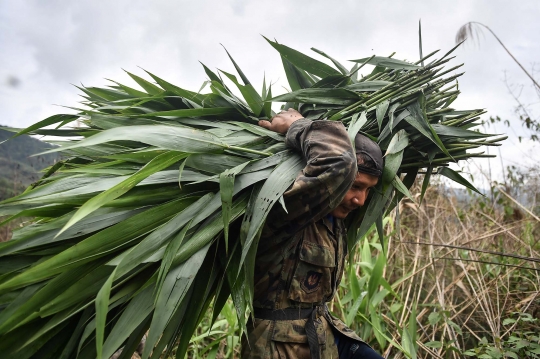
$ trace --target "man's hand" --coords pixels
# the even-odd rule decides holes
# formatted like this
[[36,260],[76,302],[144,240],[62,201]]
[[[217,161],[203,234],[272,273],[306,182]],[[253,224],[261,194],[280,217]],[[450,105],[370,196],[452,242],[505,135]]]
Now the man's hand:
[[288,130],[292,123],[304,117],[297,111],[291,108],[286,111],[281,112],[271,119],[271,121],[261,120],[258,124],[262,127],[278,133],[285,134]]

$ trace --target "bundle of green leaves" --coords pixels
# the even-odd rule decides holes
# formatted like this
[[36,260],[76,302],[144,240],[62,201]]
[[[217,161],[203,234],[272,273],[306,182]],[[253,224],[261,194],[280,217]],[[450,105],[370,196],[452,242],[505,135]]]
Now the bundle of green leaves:
[[[285,102],[284,108],[295,107],[308,119],[344,122],[351,139],[360,131],[378,141],[386,156],[384,174],[367,205],[349,220],[349,246],[353,246],[375,224],[380,231],[383,215],[405,197],[421,169],[425,169],[424,192],[434,171],[474,190],[473,186],[457,172],[448,168],[449,163],[485,155],[468,150],[487,145],[497,145],[503,138],[470,130],[479,124],[482,110],[457,111],[449,107],[459,94],[456,79],[460,74],[444,77],[458,67],[443,70],[451,52],[424,65],[436,52],[429,54],[414,64],[389,57],[372,57],[355,60],[350,70],[323,52],[312,49],[327,59],[331,66],[281,44],[267,40],[280,54],[291,91],[273,98],[271,86],[264,85],[259,95],[231,57],[240,78],[224,71],[214,72],[203,65],[211,93],[187,91],[148,72],[153,82],[129,73],[141,90],[115,82],[107,88],[81,87],[85,107],[74,114],[57,114],[16,133],[64,137],[51,152],[61,152],[64,159],[46,170],[42,178],[20,195],[0,203],[0,215],[7,216],[3,224],[21,216],[33,219],[15,232],[11,241],[0,244],[0,351],[11,358],[107,358],[123,346],[122,358],[129,358],[145,332],[149,331],[143,358],[157,358],[177,345],[177,358],[183,358],[192,333],[212,301],[215,317],[231,294],[243,328],[253,294],[253,272],[258,236],[271,206],[285,205],[282,196],[304,165],[302,157],[285,147],[283,136],[256,125],[259,119],[273,117],[272,103]],[[359,78],[358,71],[366,65],[376,65],[370,74]]]

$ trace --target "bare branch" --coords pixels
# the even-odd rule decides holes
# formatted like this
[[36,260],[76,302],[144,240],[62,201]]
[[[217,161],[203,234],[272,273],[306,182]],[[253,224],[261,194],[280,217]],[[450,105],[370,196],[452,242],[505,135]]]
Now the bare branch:
[[456,35],[456,43],[463,41],[470,37],[471,39],[478,38],[478,35],[482,29],[479,27],[483,27],[489,31],[496,39],[505,50],[520,67],[532,81],[535,86],[540,90],[540,85],[534,78],[517,59],[513,55],[499,38],[488,26],[481,23],[472,21],[467,23],[461,27]]

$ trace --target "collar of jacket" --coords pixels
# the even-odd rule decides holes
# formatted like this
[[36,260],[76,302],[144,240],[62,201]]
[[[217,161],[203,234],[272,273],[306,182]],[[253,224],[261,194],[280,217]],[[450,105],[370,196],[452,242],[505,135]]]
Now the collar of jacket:
[[325,227],[333,234],[335,234],[334,228],[339,224],[335,223],[339,220],[338,219],[334,217],[332,222],[332,219],[330,219],[331,214],[328,214],[322,218],[322,222]]

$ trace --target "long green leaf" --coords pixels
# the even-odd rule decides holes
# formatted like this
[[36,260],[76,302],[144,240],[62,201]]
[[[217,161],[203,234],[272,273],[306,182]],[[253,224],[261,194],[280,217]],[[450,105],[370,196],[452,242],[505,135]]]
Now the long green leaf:
[[[221,70],[221,72],[235,84],[240,91],[245,100],[254,114],[255,116],[259,116],[262,110],[263,103],[261,97],[254,88],[249,82],[245,85],[240,84],[234,75],[233,75]],[[244,82],[248,80],[246,79]]]
[[194,279],[204,259],[209,248],[207,244],[191,256],[188,260],[169,272],[166,277],[162,288],[158,295],[156,303],[156,309],[153,316],[149,331],[149,333],[143,353],[142,358],[147,359],[152,349],[158,340],[178,306],[186,294]]
[[0,256],[4,256],[55,242],[76,238],[98,231],[124,220],[141,211],[140,209],[124,211],[112,208],[105,208],[95,212],[94,214],[82,220],[61,235],[56,236],[62,226],[67,222],[69,215],[60,216],[46,223],[33,225],[28,226],[14,233],[12,240],[0,243]]
[[127,306],[112,329],[103,345],[103,358],[110,358],[114,353],[138,326],[142,324],[154,308],[153,286],[149,286],[132,298]]
[[404,150],[408,144],[408,135],[404,130],[400,130],[399,132],[394,135],[391,142],[385,155],[385,163],[382,176],[383,192],[389,184],[393,181],[397,173],[402,162]]
[[92,309],[87,307],[82,314],[76,327],[75,331],[71,333],[71,337],[69,341],[63,350],[59,358],[60,359],[68,359],[71,355],[76,346],[78,340],[84,328],[84,324],[89,320],[92,314]]
[[408,197],[412,202],[416,202],[415,201],[408,189],[403,183],[399,177],[397,176],[396,175],[394,179],[392,182],[393,187],[404,195]]
[[402,151],[408,146],[409,142],[409,138],[407,132],[404,130],[400,130],[393,136],[391,141],[385,153],[385,156],[398,153]]
[[161,148],[166,149],[189,153],[221,152],[227,146],[215,136],[207,132],[192,129],[161,125],[154,126],[134,126],[113,128],[102,132],[82,141],[64,147],[43,152],[48,153],[55,152],[82,147],[87,147],[108,142],[117,141],[137,141]]
[[351,91],[343,89],[319,88],[311,88],[307,89],[303,89],[284,94],[273,98],[269,101],[276,102],[299,102],[317,104],[325,104],[348,105],[358,101],[359,97],[357,94]]
[[160,293],[164,281],[169,271],[175,256],[184,240],[187,232],[191,226],[191,221],[182,228],[182,229],[168,244],[165,250],[162,262],[161,263],[157,279],[156,289],[156,293]]
[[363,63],[367,61],[367,63],[372,65],[379,66],[387,68],[394,69],[414,70],[420,68],[420,66],[414,65],[405,61],[394,59],[392,58],[375,56],[371,58],[365,58],[354,60],[349,60],[357,63]]
[[122,349],[121,355],[116,359],[131,359],[136,350],[142,342],[143,338],[149,327],[151,319],[151,317],[149,314],[145,319],[137,328],[133,330]]
[[[281,56],[283,65],[289,85],[292,91],[296,91],[302,89],[309,88],[313,86],[315,82],[309,77],[305,71],[299,68],[294,65],[288,60],[285,57]],[[268,95],[265,101],[268,101],[269,96]]]
[[423,199],[429,185],[429,182],[432,174],[433,168],[433,166],[428,166],[423,180],[420,197],[419,203],[422,203]]
[[224,227],[224,232],[225,248],[226,254],[228,254],[229,232],[229,224],[231,216],[232,200],[234,187],[234,183],[236,175],[241,172],[248,163],[246,162],[242,164],[231,169],[229,169],[220,174],[220,190],[222,205],[222,215]]
[[195,92],[191,91],[185,90],[168,82],[149,72],[145,70],[160,86],[164,89],[180,96],[188,100],[188,101],[192,101],[199,105],[201,105],[206,95],[201,95]]
[[367,122],[366,111],[363,111],[363,112],[355,114],[352,119],[347,130],[349,138],[354,148],[355,141],[355,138],[358,133]]
[[[373,195],[368,204],[366,210],[366,214],[363,219],[358,230],[356,241],[363,237],[374,223],[377,217],[382,215],[386,204],[387,204],[391,194],[393,188],[390,184],[384,193],[379,192],[382,188],[378,185],[374,191]],[[352,248],[351,242],[348,247]]]
[[389,100],[386,100],[377,105],[376,110],[376,117],[379,129],[380,131],[382,124],[383,118],[385,117],[387,109],[388,109],[390,102]]
[[222,80],[212,71],[205,65],[201,62],[201,64],[203,67],[205,71],[205,72],[211,81],[215,81],[219,83],[222,83]]
[[335,75],[340,73],[328,65],[312,58],[284,45],[278,44],[277,42],[273,42],[266,38],[265,38],[283,57],[299,68],[322,78],[331,75]]
[[478,189],[457,172],[449,168],[445,167],[441,167],[438,172],[438,174],[440,174],[446,177],[459,184],[460,184],[481,195],[483,195]]
[[433,124],[432,127],[439,136],[456,137],[454,138],[472,139],[483,138],[493,136],[497,136],[493,134],[486,134],[474,131],[467,130],[459,127],[455,127],[447,126],[439,124]]
[[172,165],[182,159],[188,156],[187,154],[170,151],[159,155],[151,160],[151,161],[137,172],[125,180],[89,200],[74,214],[58,234],[60,234],[89,214],[113,200],[124,194],[150,175],[155,173]]
[[[173,265],[182,263],[191,257],[195,253],[213,240],[223,229],[223,223],[221,213],[217,212],[213,217],[209,218],[203,223],[198,231],[181,247],[174,260]],[[247,194],[241,194],[233,203],[231,210],[231,221],[235,220],[244,213],[247,205]]]
[[113,268],[103,265],[91,271],[64,291],[62,292],[58,292],[56,297],[42,304],[39,310],[40,316],[44,317],[52,315],[73,307],[83,302],[92,301],[92,296],[96,294],[110,276]]
[[366,81],[353,84],[346,86],[345,85],[345,89],[349,89],[348,90],[361,92],[368,91],[376,91],[392,83],[388,81],[378,80],[374,80],[372,81]]
[[[19,294],[19,299],[6,308],[0,315],[0,334],[4,334],[9,331],[19,326],[24,320],[28,320],[38,315],[38,309],[51,298],[53,298],[64,290],[70,287],[73,283],[77,281],[89,272],[101,264],[97,261],[80,267],[78,271],[70,271],[64,272],[48,282],[43,287],[39,286],[33,287],[29,286]],[[30,292],[31,297],[27,297]],[[28,272],[28,271],[22,273],[24,274]]]
[[127,71],[125,72],[140,86],[149,94],[152,95],[156,95],[160,94],[164,92],[162,89],[157,86],[138,76]]
[[96,297],[96,344],[97,358],[100,359],[103,357],[102,354],[103,345],[106,322],[109,304],[109,301],[112,283],[115,275],[114,271],[109,277],[98,293]]
[[214,285],[218,272],[216,266],[215,259],[212,255],[206,258],[206,259],[197,275],[196,280],[198,284],[193,290],[192,301],[190,308],[192,311],[190,316],[186,317],[181,329],[180,338],[177,349],[176,358],[180,359],[184,358],[190,342],[192,334],[196,331],[197,327],[210,304],[210,300],[208,298],[213,296],[214,292],[213,291]]
[[341,64],[336,60],[324,52],[315,48],[311,48],[311,50],[327,58],[333,62],[334,64],[343,75],[349,75],[349,71]]
[[192,117],[215,116],[231,116],[238,115],[238,112],[234,108],[228,107],[215,107],[213,108],[206,108],[186,109],[172,110],[168,111],[154,112],[150,114],[147,114],[147,116],[158,117],[166,117],[183,118]]
[[66,124],[73,121],[77,120],[80,116],[78,115],[62,114],[58,114],[49,117],[30,126],[25,129],[18,132],[11,138],[17,137],[21,135],[31,133],[36,130],[41,129],[44,127],[61,122],[61,123]]
[[268,99],[272,98],[272,88],[271,84],[270,84],[266,95],[264,99],[262,116],[263,115],[267,118],[271,118],[272,116],[272,111],[271,107],[272,103],[271,101],[266,101],[266,99]]
[[174,217],[161,227],[151,233],[143,240],[131,249],[128,254],[124,257],[118,265],[117,275],[121,276],[129,272],[167,243],[168,240],[183,227],[198,213],[204,208],[206,208],[214,194],[207,194],[182,210],[177,212]]
[[410,112],[412,114],[404,119],[423,135],[430,140],[442,150],[447,156],[451,157],[440,138],[438,136],[425,117],[417,101],[416,103],[407,107]]
[[246,215],[250,218],[249,229],[243,242],[242,254],[240,264],[244,262],[249,250],[261,228],[268,213],[273,205],[285,191],[287,189],[303,166],[303,162],[300,156],[294,155],[289,158],[277,166],[265,182],[260,191],[253,207],[253,212]]
[[330,75],[313,84],[312,88],[340,88],[345,86],[351,82],[349,76],[341,75]]
[[93,261],[110,253],[120,246],[145,234],[164,223],[176,213],[194,202],[197,198],[189,197],[175,200],[152,208],[93,235],[49,259],[31,268],[0,285],[0,294],[29,284],[38,282],[82,265],[85,263]]

